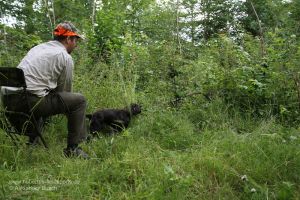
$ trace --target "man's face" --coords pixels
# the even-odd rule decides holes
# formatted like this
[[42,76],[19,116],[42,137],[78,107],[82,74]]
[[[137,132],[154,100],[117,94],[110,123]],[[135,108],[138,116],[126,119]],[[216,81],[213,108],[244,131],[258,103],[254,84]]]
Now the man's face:
[[68,37],[67,39],[67,43],[65,44],[67,44],[66,48],[68,53],[71,54],[71,53],[77,46],[78,38],[76,37]]

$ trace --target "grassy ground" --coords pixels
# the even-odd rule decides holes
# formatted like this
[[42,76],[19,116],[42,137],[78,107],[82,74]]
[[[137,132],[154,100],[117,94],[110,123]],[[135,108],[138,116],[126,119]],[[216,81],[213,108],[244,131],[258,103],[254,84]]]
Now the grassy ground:
[[52,124],[47,128],[45,136],[50,146],[49,150],[39,147],[29,147],[22,145],[17,149],[1,131],[0,156],[0,186],[0,199],[7,199],[171,199],[300,199],[300,129],[285,128],[275,123],[272,119],[253,122],[246,119],[230,119],[221,114],[215,114],[201,129],[195,126],[197,119],[202,113],[170,110],[165,110],[148,110],[131,122],[131,126],[120,135],[112,137],[103,137],[81,146],[93,157],[89,160],[69,159],[63,158],[62,149],[64,148],[66,135],[65,120],[61,117],[54,118]]
[[129,128],[117,136],[99,138],[88,144],[82,144],[83,149],[89,153],[92,159],[88,160],[75,159],[66,159],[61,152],[66,145],[66,119],[61,116],[54,117],[51,124],[45,129],[45,138],[50,147],[47,151],[41,146],[29,147],[22,143],[17,149],[0,129],[0,199],[68,199],[72,200],[81,199],[218,199],[300,199],[300,129],[283,127],[272,118],[268,119],[255,119],[250,117],[240,116],[239,112],[229,112],[221,101],[206,102],[196,95],[193,100],[187,100],[177,109],[171,108],[167,102],[170,100],[168,85],[158,85],[155,81],[139,92],[135,91],[136,86],[134,76],[126,79],[120,75],[119,69],[100,67],[101,71],[90,73],[89,78],[85,75],[77,74],[75,82],[75,90],[84,94],[88,101],[88,112],[105,107],[121,107],[130,102],[140,102],[143,106],[143,112],[132,121]]

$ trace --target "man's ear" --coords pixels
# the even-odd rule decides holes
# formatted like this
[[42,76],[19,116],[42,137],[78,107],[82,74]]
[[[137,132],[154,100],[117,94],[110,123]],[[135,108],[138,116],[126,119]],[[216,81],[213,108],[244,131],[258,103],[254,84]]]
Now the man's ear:
[[67,36],[66,41],[67,45],[68,44],[71,42],[73,41],[71,40],[75,39],[70,36]]
[[90,121],[92,118],[92,114],[86,114],[86,119],[87,117]]

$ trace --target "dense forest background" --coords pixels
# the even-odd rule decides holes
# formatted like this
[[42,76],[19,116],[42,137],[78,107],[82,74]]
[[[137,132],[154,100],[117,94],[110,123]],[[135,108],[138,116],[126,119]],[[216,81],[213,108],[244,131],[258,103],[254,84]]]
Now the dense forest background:
[[[54,164],[65,167],[50,170],[51,177],[79,179],[84,186],[70,194],[71,189],[58,193],[71,199],[87,196],[91,197],[131,199],[143,198],[162,199],[170,198],[221,199],[300,199],[300,156],[299,152],[300,128],[300,0],[176,0],[172,1],[134,0],[6,0],[0,2],[0,66],[16,67],[22,58],[31,47],[45,41],[51,40],[54,26],[63,21],[72,21],[85,37],[72,55],[75,61],[74,91],[83,93],[88,101],[88,112],[107,107],[123,107],[132,102],[140,102],[143,107],[143,114],[134,121],[129,129],[124,131],[120,137],[107,138],[94,142],[91,151],[101,160],[102,169],[96,169],[96,163],[89,163],[93,168],[91,175],[73,176],[66,171],[75,171],[67,161],[52,157]],[[34,155],[34,159],[21,156],[25,150],[15,152],[7,140],[2,147],[3,158],[1,158],[3,171],[2,196],[7,197],[8,191],[5,185],[14,177],[31,177],[30,167],[28,163],[43,162],[47,166],[52,166],[51,161],[38,158],[45,152]],[[49,133],[64,131],[65,122],[59,119],[48,129]],[[50,133],[48,140],[52,141],[52,149],[58,141]],[[78,161],[80,170],[86,170],[86,165]],[[13,191],[16,198],[25,194]],[[38,173],[43,174],[43,169],[37,168]],[[240,179],[246,173],[248,178]],[[15,170],[19,173],[10,175]],[[40,191],[37,196],[45,194]]]
[[[211,1],[184,0],[170,1],[136,0],[128,1],[47,0],[43,1],[29,0],[7,0],[1,2],[1,43],[0,66],[17,66],[19,61],[32,46],[52,38],[51,33],[57,23],[67,20],[73,22],[82,32],[87,37],[75,55],[76,62],[76,69],[79,74],[88,73],[100,81],[108,77],[104,69],[114,67],[118,71],[127,72],[128,74],[121,73],[126,89],[128,89],[127,81],[131,82],[131,89],[138,91],[157,91],[154,98],[161,96],[173,107],[179,107],[183,101],[195,102],[208,101],[218,98],[235,110],[261,117],[267,117],[274,116],[283,123],[298,123],[300,103],[299,51],[300,1],[275,0],[245,1],[241,0]],[[13,18],[14,26],[6,26]]]

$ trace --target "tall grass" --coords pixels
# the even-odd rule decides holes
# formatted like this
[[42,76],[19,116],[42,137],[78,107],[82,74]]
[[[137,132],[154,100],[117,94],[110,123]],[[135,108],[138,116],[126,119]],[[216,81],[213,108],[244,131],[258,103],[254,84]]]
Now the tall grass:
[[50,147],[49,151],[39,147],[28,147],[22,144],[17,148],[1,132],[1,158],[1,182],[1,199],[8,199],[169,199],[299,199],[300,166],[299,143],[299,130],[286,128],[276,124],[273,119],[258,121],[254,129],[251,123],[248,130],[247,124],[243,125],[244,133],[238,132],[226,114],[206,115],[207,120],[220,120],[216,127],[207,126],[199,129],[192,123],[189,117],[195,117],[196,113],[190,113],[191,116],[181,111],[165,110],[150,110],[145,111],[132,122],[129,128],[117,136],[99,138],[88,144],[83,144],[83,148],[91,154],[92,160],[65,159],[62,154],[62,149],[65,145],[65,121],[61,122],[59,117],[52,125],[47,128],[45,135]]
[[285,127],[278,124],[274,118],[264,119],[257,119],[245,114],[230,110],[228,106],[219,99],[206,102],[201,95],[185,98],[178,107],[174,108],[169,104],[170,100],[169,94],[160,92],[165,86],[155,88],[152,82],[142,91],[136,91],[136,80],[134,76],[134,70],[124,68],[120,66],[111,66],[101,64],[90,72],[77,74],[75,81],[75,90],[83,93],[88,101],[88,113],[103,107],[123,107],[132,102],[139,102],[143,107],[143,113],[132,120],[130,127],[118,135],[109,137],[102,137],[95,139],[90,143],[83,143],[82,147],[91,155],[91,160],[67,159],[63,156],[62,150],[66,145],[66,121],[64,117],[59,116],[52,118],[52,123],[46,127],[45,136],[50,148],[46,150],[41,146],[29,147],[24,144],[25,137],[16,148],[1,130],[0,135],[0,199],[126,199],[284,199],[300,199],[300,130],[296,128]]

